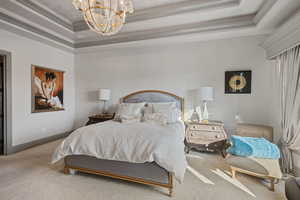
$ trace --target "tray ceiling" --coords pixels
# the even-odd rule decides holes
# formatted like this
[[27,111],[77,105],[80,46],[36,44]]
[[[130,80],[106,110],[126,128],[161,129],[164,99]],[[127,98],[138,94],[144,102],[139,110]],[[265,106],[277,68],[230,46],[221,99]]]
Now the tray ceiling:
[[[33,2],[37,4],[39,4],[48,8],[56,12],[60,15],[72,22],[76,22],[77,21],[82,20],[82,17],[78,11],[76,11],[72,5],[72,0],[55,0],[57,1],[51,0],[34,0]],[[184,1],[194,1],[192,0],[135,0],[134,3],[133,1],[135,10],[139,10],[153,7],[160,6],[172,3],[176,3]]]
[[72,4],[72,0],[7,0],[0,3],[0,28],[34,37],[39,37],[39,40],[48,40],[49,43],[54,43],[67,49],[71,50],[120,43],[153,39],[187,35],[197,35],[220,32],[226,31],[230,34],[237,36],[237,33],[242,31],[243,35],[247,34],[265,34],[270,32],[276,28],[287,18],[294,12],[300,8],[300,0],[287,0],[283,1],[277,0],[133,0],[135,8],[135,13],[127,17],[127,21],[121,32],[116,35],[108,37],[100,36],[88,29],[79,11],[75,10]]

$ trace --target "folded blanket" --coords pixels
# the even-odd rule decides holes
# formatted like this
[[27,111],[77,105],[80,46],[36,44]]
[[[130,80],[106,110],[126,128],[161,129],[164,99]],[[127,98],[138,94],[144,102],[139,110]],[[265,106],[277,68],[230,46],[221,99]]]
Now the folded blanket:
[[244,137],[238,136],[231,136],[231,138],[232,146],[226,151],[231,154],[239,156],[248,157],[264,158],[271,159],[279,159],[280,157],[280,152],[278,147],[274,144],[263,138]]

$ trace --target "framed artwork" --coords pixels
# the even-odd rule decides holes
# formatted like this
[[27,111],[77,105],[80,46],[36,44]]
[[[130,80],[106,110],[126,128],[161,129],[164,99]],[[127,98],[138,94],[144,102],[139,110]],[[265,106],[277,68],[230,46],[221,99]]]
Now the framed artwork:
[[248,71],[226,71],[225,74],[225,94],[249,94],[251,93],[251,89],[252,73],[249,69]]
[[43,112],[59,111],[64,110],[64,72],[52,69],[42,67],[34,65],[32,65],[32,113]]

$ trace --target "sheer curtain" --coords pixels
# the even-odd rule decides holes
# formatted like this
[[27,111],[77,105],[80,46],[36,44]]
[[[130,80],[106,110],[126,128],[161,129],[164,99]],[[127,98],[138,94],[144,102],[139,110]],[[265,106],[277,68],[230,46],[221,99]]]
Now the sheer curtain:
[[280,118],[282,135],[281,137],[280,144],[282,152],[282,160],[281,158],[282,169],[284,173],[293,173],[294,171],[292,152],[300,150],[300,45],[283,53],[277,57],[277,79],[279,88],[280,100]]

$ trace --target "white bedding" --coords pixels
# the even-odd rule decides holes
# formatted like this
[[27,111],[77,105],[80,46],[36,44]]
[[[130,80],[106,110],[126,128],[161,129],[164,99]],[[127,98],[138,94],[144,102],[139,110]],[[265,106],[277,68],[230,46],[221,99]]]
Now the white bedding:
[[179,182],[183,182],[184,175],[187,165],[186,158],[184,152],[184,125],[182,121],[164,126],[151,122],[143,122],[121,123],[113,121],[107,121],[107,122],[95,124],[77,129],[63,141],[53,154],[52,163],[54,163],[68,155],[87,155],[96,157],[100,159],[104,159],[131,162],[134,163],[155,162],[169,172],[173,172],[176,178]]

